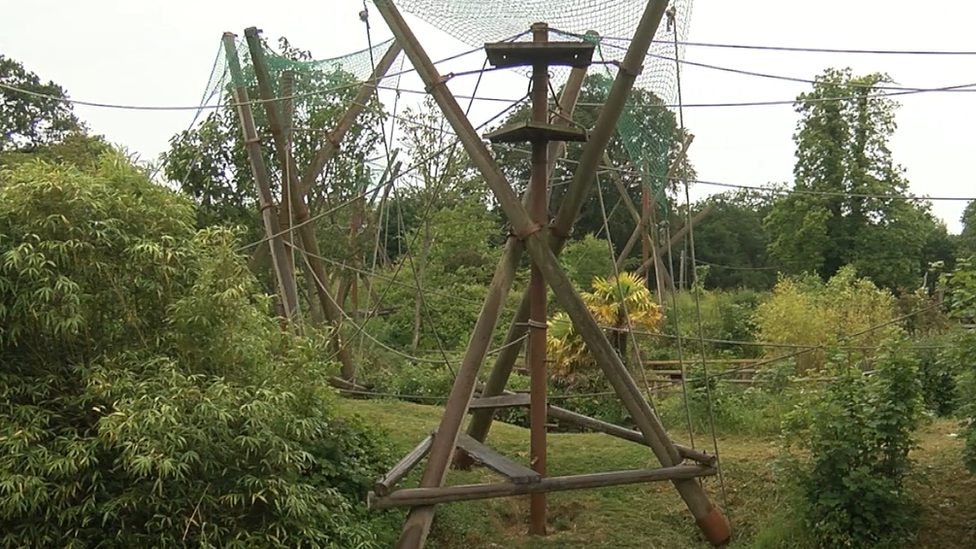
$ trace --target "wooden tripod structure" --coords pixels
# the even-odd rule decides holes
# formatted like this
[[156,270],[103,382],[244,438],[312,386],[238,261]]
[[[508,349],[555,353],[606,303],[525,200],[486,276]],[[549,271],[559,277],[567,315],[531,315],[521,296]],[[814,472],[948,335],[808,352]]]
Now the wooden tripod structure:
[[[582,207],[654,35],[667,8],[668,0],[649,0],[597,122],[589,135],[541,120],[547,110],[536,100],[545,98],[543,92],[537,93],[548,65],[587,66],[591,59],[594,44],[583,42],[548,42],[545,25],[533,26],[534,41],[486,44],[487,59],[497,66],[533,66],[533,119],[486,136],[495,141],[530,141],[533,145],[532,181],[521,202],[465,114],[392,0],[373,1],[485,180],[512,225],[514,238],[510,238],[493,278],[437,429],[397,464],[375,487],[369,499],[373,508],[406,506],[411,508],[396,547],[406,549],[421,549],[428,536],[436,504],[458,501],[666,480],[673,482],[707,540],[717,547],[728,542],[731,533],[726,519],[710,501],[695,478],[715,473],[713,457],[676,446],[559,264],[558,256]],[[540,326],[538,299],[539,285],[531,283],[509,332],[506,351],[500,354],[488,380],[475,400],[478,377],[523,249],[529,253],[533,267],[532,280],[547,283],[639,428],[639,433],[570,412],[577,422],[610,434],[632,433],[634,440],[651,447],[662,468],[566,477],[544,477],[544,433],[537,432],[538,419],[555,412],[554,407],[546,406],[544,389],[538,387],[540,372],[535,364],[545,333],[544,315]],[[496,408],[529,405],[532,431],[532,470],[503,456],[482,445]],[[549,141],[586,140],[581,159],[556,218],[549,225],[534,206],[530,214],[526,206],[536,204],[540,193],[544,204],[548,145]],[[463,486],[443,486],[456,448],[509,479],[506,483]],[[532,386],[530,399],[504,391],[526,327],[533,327],[530,348]],[[419,488],[391,490],[423,457],[427,457]],[[537,497],[533,502],[533,532],[539,533],[538,521],[546,500]],[[461,433],[462,421],[470,409],[475,412],[467,434]],[[693,465],[681,464],[686,457],[699,462]]]

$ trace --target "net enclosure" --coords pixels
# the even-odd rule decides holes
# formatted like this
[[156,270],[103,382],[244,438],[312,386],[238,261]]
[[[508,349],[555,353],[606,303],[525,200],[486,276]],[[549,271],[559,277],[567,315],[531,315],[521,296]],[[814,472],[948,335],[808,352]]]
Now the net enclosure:
[[[527,30],[535,21],[548,23],[553,40],[592,40],[595,32],[598,50],[593,59],[604,63],[591,67],[590,74],[600,73],[603,78],[592,79],[593,85],[600,87],[602,97],[606,98],[615,73],[611,64],[623,60],[631,38],[646,7],[648,0],[519,0],[488,2],[465,0],[393,0],[398,7],[458,40],[473,47],[518,36],[517,40],[530,40]],[[635,83],[635,89],[647,92],[664,112],[648,120],[637,116],[632,99],[617,123],[617,132],[627,151],[632,169],[640,172],[642,182],[661,198],[667,187],[666,177],[670,150],[677,129],[672,105],[678,104],[678,59],[684,56],[683,46],[688,34],[693,0],[671,0],[669,11],[657,30],[641,72]],[[554,86],[564,82],[570,69],[553,66],[550,70]]]

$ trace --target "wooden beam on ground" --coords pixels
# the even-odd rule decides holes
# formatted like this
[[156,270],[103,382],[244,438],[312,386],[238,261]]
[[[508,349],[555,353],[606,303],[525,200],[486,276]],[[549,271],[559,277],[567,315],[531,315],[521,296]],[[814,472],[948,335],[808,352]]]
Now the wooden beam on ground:
[[370,494],[368,504],[371,509],[381,509],[399,507],[426,507],[438,504],[484,499],[517,496],[535,493],[546,493],[663,481],[688,480],[716,474],[715,469],[694,465],[679,465],[670,467],[543,478],[539,482],[523,484],[506,483],[429,487],[398,490],[381,497]]
[[513,394],[515,393],[488,397],[483,397],[472,400],[469,410],[492,409],[496,409],[527,406],[530,404],[530,395],[523,393]]
[[[647,442],[641,432],[616,425],[558,407],[550,406],[549,411],[551,417],[571,423],[595,431],[600,432],[646,446]],[[680,458],[692,460],[706,466],[712,467],[716,465],[717,459],[714,455],[695,449],[675,444]]]
[[483,445],[464,433],[460,433],[457,446],[477,462],[509,479],[512,483],[517,484],[535,483],[540,481],[542,477],[539,473],[523,465],[517,463],[511,459]]
[[268,172],[261,153],[260,138],[256,130],[237,50],[232,33],[225,33],[222,39],[233,81],[233,93],[242,129],[244,143],[258,195],[261,215],[264,222],[266,237],[269,241],[275,277],[278,283],[280,296],[287,318],[298,326],[297,289],[293,270],[287,261],[287,253],[278,217],[274,211],[274,205]]
[[428,453],[431,447],[435,433],[431,433],[387,472],[381,479],[374,483],[373,490],[377,495],[382,496],[389,494],[392,488],[404,478]]

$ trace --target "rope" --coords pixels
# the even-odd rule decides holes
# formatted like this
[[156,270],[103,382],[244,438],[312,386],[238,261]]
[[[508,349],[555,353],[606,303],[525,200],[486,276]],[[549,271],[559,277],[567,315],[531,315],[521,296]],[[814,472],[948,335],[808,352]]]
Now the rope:
[[[708,408],[710,428],[714,453],[716,457],[716,470],[725,510],[728,517],[730,529],[733,528],[731,511],[729,506],[727,493],[724,481],[724,469],[720,456],[716,432],[713,401],[709,379],[700,300],[701,287],[696,275],[693,279],[696,318],[700,355],[703,374],[706,380],[705,387]],[[674,47],[674,57],[676,69],[676,86],[678,105],[678,120],[681,136],[685,134],[685,128],[682,103],[681,69],[678,43],[677,24],[672,24]],[[696,265],[695,254],[694,227],[692,223],[692,206],[690,198],[690,185],[686,180],[684,184],[686,205],[686,221],[689,229],[688,233],[690,256],[692,266]],[[668,11],[669,19],[673,22],[675,16],[673,11]]]
[[[613,266],[614,277],[617,288],[617,294],[626,319],[627,327],[627,331],[633,346],[639,358],[639,362],[638,366],[647,396],[647,401],[651,408],[656,409],[651,395],[651,391],[649,383],[647,379],[646,369],[641,358],[636,336],[633,332],[626,302],[624,298],[619,276],[619,272],[616,265],[615,256],[613,245],[609,238],[609,234],[608,217],[603,196],[601,182],[601,178],[598,173],[596,179],[597,191],[603,222],[608,234],[607,242],[610,261]],[[620,358],[625,361],[625,356]]]
[[668,225],[666,238],[667,240],[670,269],[670,275],[672,279],[672,286],[671,290],[673,327],[677,343],[677,352],[679,364],[679,368],[681,372],[681,388],[688,425],[690,444],[691,448],[695,448],[694,432],[692,414],[688,395],[686,379],[687,379],[687,373],[685,365],[682,340],[678,316],[679,312],[677,300],[677,290],[673,284],[674,278],[674,273],[670,232],[670,226]]

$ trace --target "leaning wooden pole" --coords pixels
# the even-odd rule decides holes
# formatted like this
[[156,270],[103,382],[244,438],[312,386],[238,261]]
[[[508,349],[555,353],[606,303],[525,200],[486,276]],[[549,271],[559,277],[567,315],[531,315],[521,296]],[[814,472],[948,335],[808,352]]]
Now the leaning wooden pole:
[[[638,238],[642,238],[642,264],[648,262],[652,244],[651,239],[647,238],[651,222],[653,209],[651,202],[657,199],[650,196],[646,185],[642,185],[642,214],[625,246],[621,251],[616,262],[616,270],[622,269],[623,263],[630,254]],[[679,154],[669,167],[664,180],[665,184],[674,177],[680,164],[684,159],[693,140],[694,136],[690,134],[683,143]],[[645,243],[648,248],[644,249]]]
[[286,139],[282,127],[280,114],[275,105],[275,97],[262,47],[255,26],[245,30],[245,35],[251,56],[259,91],[263,101],[270,131],[274,141],[279,160],[287,177],[283,179],[283,184],[289,188],[288,194],[293,212],[295,224],[300,235],[306,263],[315,281],[315,287],[323,313],[327,322],[333,326],[332,341],[341,369],[341,377],[346,380],[352,380],[355,373],[355,366],[347,349],[341,338],[342,311],[331,294],[329,279],[323,264],[322,258],[303,193],[298,190],[298,170],[294,159],[289,152]]
[[[531,218],[447,86],[443,79],[391,0],[374,0],[378,9],[408,56],[432,96],[438,104],[516,232],[525,236],[524,242],[532,260],[536,262],[556,297],[563,305],[578,331],[664,468],[676,465],[681,460],[677,450],[607,338],[583,302],[550,246],[545,231],[535,231]],[[459,371],[441,423],[451,416],[450,424],[457,429],[449,434],[439,429],[421,480],[421,487],[440,486],[458,437],[460,425],[473,394],[480,363]],[[709,541],[715,545],[724,544],[730,537],[728,525],[720,511],[711,504],[700,485],[690,479],[672,481]],[[407,519],[397,547],[421,547],[429,532],[430,516],[419,512],[430,507],[413,507]],[[648,36],[634,39],[633,43],[641,43],[645,53],[667,6],[666,0],[650,0],[638,26],[651,28]],[[598,167],[602,149],[588,159],[594,172]],[[616,98],[621,110],[627,93]],[[609,103],[603,112],[611,108]]]
[[333,130],[329,133],[323,146],[317,152],[310,163],[301,179],[300,188],[302,195],[307,194],[326,165],[337,153],[339,144],[354,124],[356,120],[365,108],[380,82],[388,72],[402,50],[399,41],[394,41],[375,67],[370,77],[360,88],[356,96]]
[[[530,334],[528,350],[528,364],[530,372],[530,466],[543,478],[546,474],[547,373],[546,366],[547,308],[547,293],[546,282],[538,264],[533,261],[530,266]],[[547,160],[548,145],[546,141],[537,139],[532,142],[530,185],[533,189],[531,208],[533,222],[543,227],[547,221]],[[548,65],[537,62],[533,67],[531,96],[532,104],[532,120],[542,123],[548,122]],[[543,536],[546,532],[546,493],[538,492],[530,495],[530,534]],[[548,43],[548,26],[544,23],[532,24],[533,43]]]
[[240,63],[235,42],[235,34],[227,32],[223,35],[222,39],[233,82],[233,94],[241,125],[244,143],[258,195],[261,213],[265,227],[266,237],[269,241],[275,277],[278,283],[280,296],[286,317],[297,325],[297,289],[293,269],[287,262],[287,253],[279,221],[275,211],[268,172],[261,153],[260,138],[257,133]]

